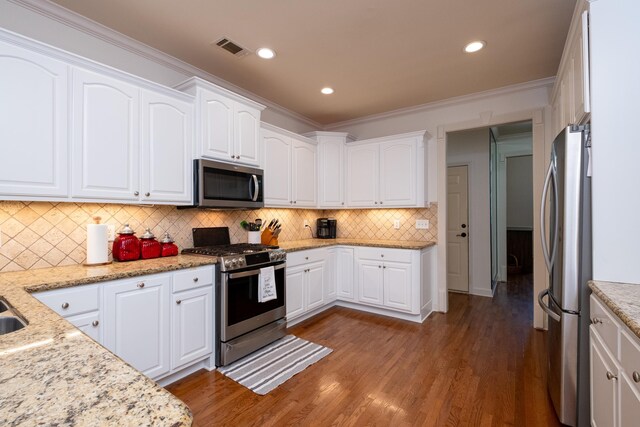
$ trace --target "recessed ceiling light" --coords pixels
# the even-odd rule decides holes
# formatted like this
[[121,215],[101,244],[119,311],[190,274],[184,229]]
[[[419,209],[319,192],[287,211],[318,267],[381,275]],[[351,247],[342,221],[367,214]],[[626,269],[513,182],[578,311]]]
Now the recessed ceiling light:
[[486,42],[482,41],[473,41],[465,46],[464,51],[468,53],[471,53],[476,52],[482,49],[486,46]]
[[334,89],[330,87],[325,87],[321,89],[321,93],[326,94],[324,95],[329,95],[334,93]]
[[275,57],[276,55],[275,51],[269,48],[259,48],[256,52],[258,56],[264,59],[271,59]]

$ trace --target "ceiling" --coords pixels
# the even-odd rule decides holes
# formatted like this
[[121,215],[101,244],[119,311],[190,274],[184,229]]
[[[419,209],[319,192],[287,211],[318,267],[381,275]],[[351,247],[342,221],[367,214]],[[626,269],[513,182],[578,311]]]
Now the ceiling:
[[[548,77],[556,74],[576,0],[401,0],[268,0],[52,0],[58,4],[182,60],[324,125],[397,109]],[[277,58],[267,61],[254,54],[238,58],[211,43],[224,36],[253,51],[262,46],[272,47],[277,53]],[[487,41],[487,48],[474,54],[463,53],[463,45],[477,39]],[[336,92],[329,96],[319,93],[323,86],[332,86]]]

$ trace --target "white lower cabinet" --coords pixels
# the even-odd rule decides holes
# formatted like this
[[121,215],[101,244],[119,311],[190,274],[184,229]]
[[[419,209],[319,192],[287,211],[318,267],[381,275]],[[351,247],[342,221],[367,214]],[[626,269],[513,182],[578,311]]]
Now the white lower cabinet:
[[88,336],[100,344],[102,341],[102,328],[99,311],[95,311],[93,312],[87,313],[69,317],[65,319],[68,321]]
[[211,353],[212,349],[213,327],[213,290],[211,286],[194,290],[180,292],[173,294],[172,303],[172,359],[171,368],[175,369],[186,365]]
[[306,267],[293,267],[287,269],[286,280],[286,309],[287,319],[292,319],[301,315],[305,312],[305,297],[304,290]]
[[336,250],[336,277],[337,299],[349,301],[355,300],[356,296],[354,289],[354,249],[350,248],[338,247]]
[[326,305],[329,301],[325,296],[325,289],[329,286],[328,282],[331,278],[329,251],[325,249],[315,249],[311,250],[295,252],[288,255],[287,263],[286,290],[287,320],[290,320]]
[[132,280],[123,280],[104,285],[104,344],[107,348],[147,376],[151,378],[158,378],[170,371],[170,313],[168,304],[171,290],[171,274],[164,274],[142,277]]
[[591,401],[591,425],[595,427],[606,427],[610,426],[623,427],[637,426],[640,418],[640,339],[623,324],[613,313],[609,311],[599,299],[592,295],[591,300],[590,355]]

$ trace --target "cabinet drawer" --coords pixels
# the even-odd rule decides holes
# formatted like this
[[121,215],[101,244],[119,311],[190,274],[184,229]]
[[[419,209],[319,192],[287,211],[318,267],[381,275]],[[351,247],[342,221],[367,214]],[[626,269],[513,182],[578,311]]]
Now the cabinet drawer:
[[60,315],[66,317],[81,313],[87,312],[99,309],[99,285],[92,285],[90,286],[82,286],[66,289],[56,290],[33,294],[34,297],[46,305]]
[[412,256],[412,250],[395,249],[366,247],[357,248],[357,257],[373,260],[400,262],[410,263]]
[[328,256],[328,250],[323,248],[324,249],[314,249],[310,250],[298,251],[290,253],[287,253],[287,267],[294,267],[299,265],[306,264],[314,262],[324,261]]
[[640,346],[638,343],[638,338],[623,330],[620,335],[620,359],[621,365],[637,390],[640,391]]
[[175,272],[173,278],[173,293],[210,285],[213,283],[213,276],[214,266],[206,266]]
[[591,305],[590,309],[592,326],[612,355],[617,358],[619,357],[618,350],[618,344],[619,340],[618,335],[618,325],[614,318],[599,300],[595,296],[590,295]]

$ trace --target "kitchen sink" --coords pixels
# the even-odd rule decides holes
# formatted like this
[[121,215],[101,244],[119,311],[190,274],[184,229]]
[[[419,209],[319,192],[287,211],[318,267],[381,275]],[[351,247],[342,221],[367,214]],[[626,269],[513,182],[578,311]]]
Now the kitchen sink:
[[7,334],[22,329],[25,325],[23,321],[17,317],[11,316],[7,316],[5,317],[0,317],[0,335]]
[[18,316],[16,314],[8,302],[4,299],[0,299],[0,335],[3,335],[20,330],[26,326],[27,322]]

